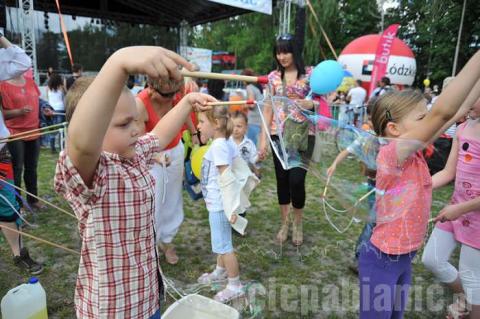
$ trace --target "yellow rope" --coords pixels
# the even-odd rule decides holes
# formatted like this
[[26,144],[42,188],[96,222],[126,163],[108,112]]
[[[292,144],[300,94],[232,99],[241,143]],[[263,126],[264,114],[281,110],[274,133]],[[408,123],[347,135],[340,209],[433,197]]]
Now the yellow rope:
[[319,26],[323,36],[324,36],[330,49],[332,52],[336,60],[338,60],[338,57],[332,45],[328,36],[320,23],[319,19],[312,5],[311,4],[310,0],[307,0],[306,2],[312,14],[316,21]]
[[15,229],[10,227],[8,227],[3,224],[4,225],[0,225],[0,228],[8,229],[8,230],[21,235],[38,241],[64,250],[77,255],[81,254],[77,251],[58,244],[54,243],[38,237],[29,234]]

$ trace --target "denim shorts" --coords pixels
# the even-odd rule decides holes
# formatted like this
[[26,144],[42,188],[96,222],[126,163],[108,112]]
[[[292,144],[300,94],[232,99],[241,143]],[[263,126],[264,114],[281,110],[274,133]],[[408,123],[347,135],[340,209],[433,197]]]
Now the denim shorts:
[[212,249],[213,253],[220,254],[233,253],[232,236],[232,228],[223,211],[219,211],[217,212],[209,212],[209,219],[211,235],[211,241]]

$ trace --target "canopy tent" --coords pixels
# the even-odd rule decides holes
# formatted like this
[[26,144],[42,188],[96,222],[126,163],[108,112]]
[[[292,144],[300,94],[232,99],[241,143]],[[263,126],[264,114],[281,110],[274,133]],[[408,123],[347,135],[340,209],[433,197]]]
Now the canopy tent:
[[[224,4],[206,0],[119,0],[81,1],[75,0],[7,0],[3,3],[8,7],[18,7],[22,13],[21,19],[23,27],[21,27],[22,47],[32,59],[35,77],[38,83],[34,18],[34,11],[40,11],[58,13],[56,1],[60,4],[62,13],[74,16],[83,16],[105,20],[110,20],[135,24],[146,24],[177,28],[181,30],[187,25],[193,26],[223,19],[247,13],[252,11]],[[5,26],[5,17],[0,14],[0,18],[1,27]],[[186,46],[186,40],[180,39],[180,45]],[[180,38],[187,32],[179,32]],[[272,7],[278,1],[272,0]],[[4,7],[0,4],[0,10],[4,11]]]
[[[252,11],[204,0],[178,0],[174,1],[156,0],[111,0],[89,1],[67,0],[60,0],[61,9],[63,14],[78,16],[82,16],[139,24],[147,24],[171,27],[178,27],[183,20],[192,26],[215,21],[242,14],[247,13]],[[55,1],[49,0],[33,0],[33,5],[35,10],[57,13]],[[6,6],[14,7],[18,6],[19,0],[6,0]]]

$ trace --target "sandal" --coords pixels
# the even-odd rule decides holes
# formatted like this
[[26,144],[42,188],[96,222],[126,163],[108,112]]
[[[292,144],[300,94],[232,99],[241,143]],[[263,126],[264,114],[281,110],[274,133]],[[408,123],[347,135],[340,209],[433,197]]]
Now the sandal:
[[173,246],[168,247],[165,252],[164,252],[167,263],[174,265],[178,263],[179,259],[179,257],[177,256],[175,248]]
[[208,285],[214,283],[219,283],[227,281],[227,273],[226,271],[221,275],[219,276],[214,274],[214,272],[210,273],[205,273],[200,276],[197,280],[198,283]]
[[170,243],[159,243],[158,245],[160,249],[161,249],[165,256],[165,258],[168,264],[173,265],[177,264],[179,259],[176,253],[176,251],[174,245]]
[[292,242],[294,246],[301,246],[303,243],[303,226],[302,222],[298,223],[295,223],[295,221],[292,225]]
[[469,317],[469,311],[467,307],[466,301],[459,298],[458,298],[455,303],[452,304],[448,306],[447,311],[447,318],[450,319],[465,319]]
[[241,297],[245,294],[243,287],[241,286],[237,288],[232,289],[227,286],[227,287],[218,293],[214,296],[214,300],[223,303],[227,303],[232,300]]

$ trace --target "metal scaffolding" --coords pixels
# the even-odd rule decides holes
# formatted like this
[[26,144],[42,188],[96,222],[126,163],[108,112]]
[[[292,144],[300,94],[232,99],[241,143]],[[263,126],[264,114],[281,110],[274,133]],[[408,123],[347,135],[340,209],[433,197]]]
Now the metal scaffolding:
[[290,0],[282,0],[284,1],[279,1],[279,6],[280,10],[279,17],[279,28],[278,35],[286,34],[290,32],[290,25],[291,9],[292,1]]
[[37,66],[36,49],[35,26],[35,16],[34,11],[33,0],[19,0],[20,17],[19,22],[21,34],[22,42],[22,46],[27,54],[31,59],[34,72],[34,77],[36,82],[38,83],[39,77]]

